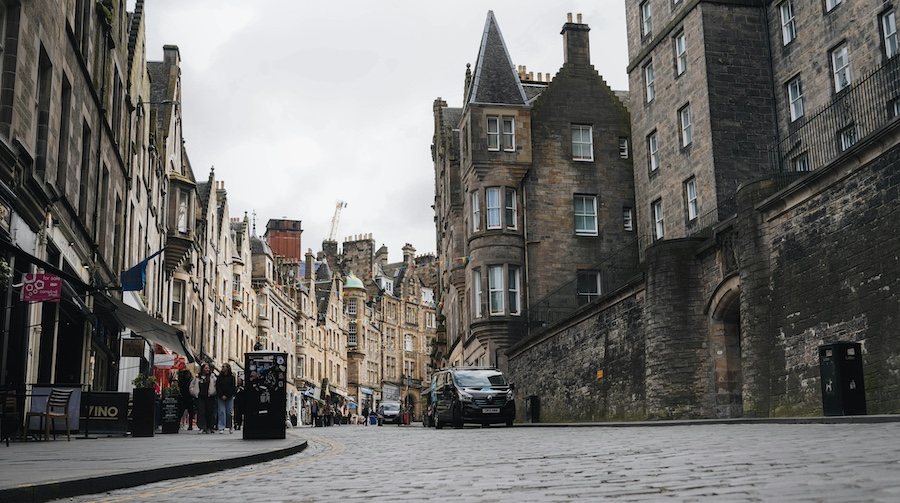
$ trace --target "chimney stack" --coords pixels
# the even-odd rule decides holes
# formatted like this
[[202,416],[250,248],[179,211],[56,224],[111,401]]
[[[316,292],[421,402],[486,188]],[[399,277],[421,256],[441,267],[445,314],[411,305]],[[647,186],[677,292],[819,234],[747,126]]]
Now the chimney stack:
[[571,12],[568,15],[568,21],[564,26],[561,32],[564,38],[564,64],[590,65],[590,54],[589,37],[588,33],[590,29],[587,24],[582,24],[582,18],[581,13],[577,15],[577,23],[573,23]]

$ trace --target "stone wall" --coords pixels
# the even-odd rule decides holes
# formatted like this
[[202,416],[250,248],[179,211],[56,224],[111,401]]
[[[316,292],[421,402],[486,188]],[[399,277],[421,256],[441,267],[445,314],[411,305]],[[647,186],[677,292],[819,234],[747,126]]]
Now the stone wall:
[[[900,207],[896,203],[900,187],[900,147],[895,147],[867,164],[856,162],[868,155],[858,150],[836,164],[804,176],[794,176],[789,188],[772,179],[745,185],[738,193],[738,216],[710,240],[687,239],[662,241],[646,249],[645,278],[579,310],[574,316],[510,349],[509,378],[515,383],[520,419],[524,418],[525,397],[539,396],[541,422],[740,417],[822,416],[818,346],[847,340],[862,343],[868,414],[900,413],[900,348],[896,338],[900,301]],[[896,138],[887,138],[883,144],[896,144]]]
[[526,397],[537,396],[540,401],[540,421],[545,422],[621,420],[621,421],[646,419],[645,402],[645,376],[643,331],[644,317],[644,294],[642,281],[636,281],[610,296],[598,306],[592,305],[574,317],[564,326],[558,327],[535,339],[525,341],[510,349],[509,378],[516,386],[517,418],[524,420],[524,405]]
[[[773,351],[769,364],[773,370],[771,378],[771,416],[821,414],[821,395],[817,349],[819,345],[841,341],[862,342],[868,413],[896,413],[900,408],[898,368],[900,347],[897,343],[897,324],[900,320],[900,206],[897,201],[900,178],[900,147],[896,147],[875,161],[834,184],[820,188],[821,192],[786,211],[780,211],[771,205],[764,207],[765,228],[771,248],[771,304],[760,303],[759,307],[768,311],[772,323]],[[853,165],[841,167],[843,171],[853,170]]]

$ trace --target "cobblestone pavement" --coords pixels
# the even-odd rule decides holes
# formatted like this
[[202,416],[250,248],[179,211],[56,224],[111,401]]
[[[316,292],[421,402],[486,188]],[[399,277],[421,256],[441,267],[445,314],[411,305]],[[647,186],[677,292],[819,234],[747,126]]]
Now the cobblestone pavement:
[[174,480],[109,493],[62,500],[116,502],[148,501],[182,503],[199,498],[233,502],[330,501],[452,501],[476,502],[515,501],[796,501],[900,501],[900,423],[874,424],[773,424],[697,425],[653,427],[507,428],[501,427],[434,430],[413,426],[303,428],[287,432],[309,439],[306,451],[277,461],[191,478]]

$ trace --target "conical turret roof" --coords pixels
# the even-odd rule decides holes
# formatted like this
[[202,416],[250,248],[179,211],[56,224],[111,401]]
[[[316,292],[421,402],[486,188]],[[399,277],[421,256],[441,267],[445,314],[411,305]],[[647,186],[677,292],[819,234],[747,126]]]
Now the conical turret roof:
[[495,17],[493,11],[489,11],[487,17],[469,96],[467,98],[467,104],[501,104],[521,106],[526,104],[526,96],[518,75],[510,57]]

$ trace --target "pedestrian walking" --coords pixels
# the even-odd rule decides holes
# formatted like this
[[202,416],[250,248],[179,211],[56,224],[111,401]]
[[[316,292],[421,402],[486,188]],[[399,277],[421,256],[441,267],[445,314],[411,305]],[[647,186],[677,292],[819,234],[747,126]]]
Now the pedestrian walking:
[[292,406],[289,412],[289,416],[290,422],[292,427],[296,427],[298,424],[298,419],[297,410],[295,406]]
[[311,418],[312,418],[311,422],[313,427],[322,426],[319,424],[317,424],[319,420],[319,412],[317,400],[313,399],[310,406]]
[[380,404],[379,405],[377,411],[377,422],[378,426],[382,426],[383,425],[384,415],[384,406]]
[[236,377],[236,384],[234,400],[233,419],[235,430],[240,430],[243,424],[244,412],[244,388],[242,379]]
[[190,387],[193,376],[189,370],[185,369],[179,371],[177,379],[179,391],[178,404],[178,415],[179,421],[184,421],[184,415],[187,414],[187,430],[193,430],[193,426],[195,414],[195,399],[191,394]]
[[214,426],[214,421],[216,394],[216,379],[212,374],[209,365],[205,363],[201,365],[200,373],[191,381],[190,388],[191,395],[196,399],[197,426],[201,433],[211,433]]
[[363,415],[362,413],[363,419],[363,424],[366,426],[370,425],[369,424],[369,419],[370,411],[368,405],[365,405],[363,409]]
[[234,397],[236,389],[236,380],[229,363],[223,363],[218,377],[216,383],[216,389],[218,417],[218,430],[221,435],[227,427],[229,433],[233,433],[233,411]]

